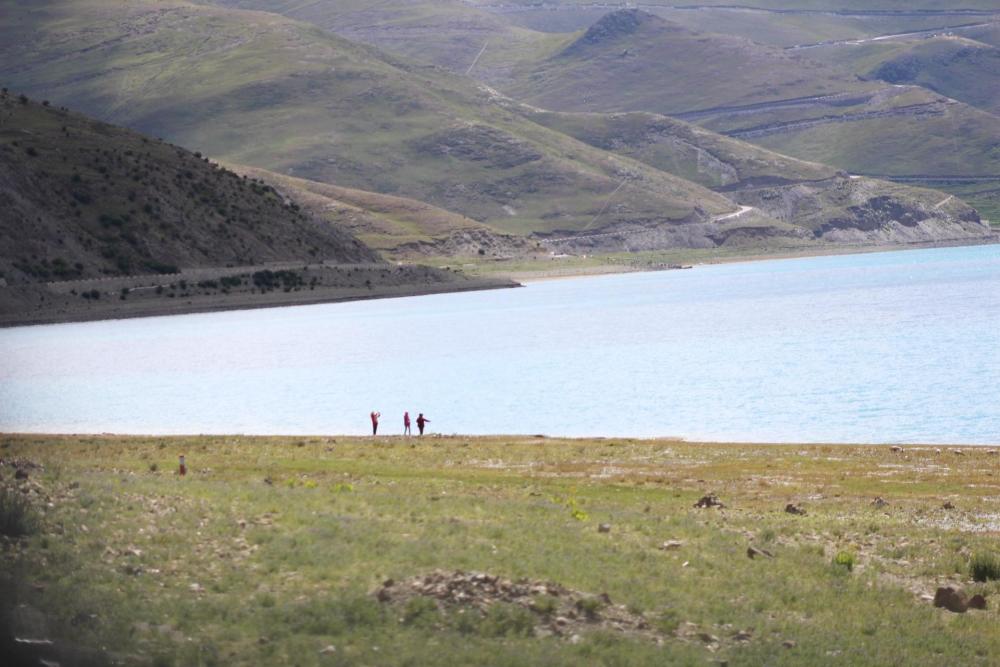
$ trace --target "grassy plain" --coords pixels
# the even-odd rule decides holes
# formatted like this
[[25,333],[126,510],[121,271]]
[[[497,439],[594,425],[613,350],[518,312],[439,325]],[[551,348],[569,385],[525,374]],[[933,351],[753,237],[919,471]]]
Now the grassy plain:
[[[40,529],[26,538],[3,538],[0,583],[18,607],[6,616],[12,632],[71,645],[97,663],[110,658],[122,664],[356,664],[379,665],[464,664],[514,665],[771,664],[990,664],[999,650],[997,581],[972,582],[969,561],[995,554],[1000,520],[1000,458],[984,448],[699,444],[668,440],[589,439],[565,440],[536,437],[148,437],[7,435],[0,440],[2,486],[26,488],[40,515]],[[501,599],[441,605],[418,595],[404,603],[381,602],[371,593],[388,577],[402,583],[435,570],[473,572],[556,583],[581,595],[574,634],[544,631],[555,602],[542,594],[527,606]],[[988,610],[956,614],[934,608],[927,597],[945,583],[987,595]],[[640,634],[602,621],[612,612],[643,616],[649,628]],[[725,508],[695,509],[697,499],[715,493]],[[176,475],[177,455],[187,457],[188,476]],[[14,480],[14,461],[29,473],[28,480]],[[807,514],[786,513],[791,502]]]

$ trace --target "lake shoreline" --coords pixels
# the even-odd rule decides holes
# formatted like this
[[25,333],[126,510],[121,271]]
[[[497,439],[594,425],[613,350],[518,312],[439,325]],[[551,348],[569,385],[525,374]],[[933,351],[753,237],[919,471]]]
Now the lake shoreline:
[[979,239],[961,239],[953,241],[922,242],[903,245],[896,244],[867,246],[836,246],[778,250],[772,253],[756,251],[745,254],[694,259],[680,262],[678,266],[662,267],[610,263],[591,266],[571,267],[554,267],[550,269],[502,271],[480,274],[502,276],[521,283],[527,283],[608,275],[688,269],[704,266],[820,257],[900,252],[940,248],[971,247],[1000,244],[1000,232],[994,232],[992,236]]
[[483,277],[457,282],[405,285],[374,286],[370,289],[347,288],[341,289],[321,289],[313,291],[283,292],[277,291],[264,294],[243,294],[219,295],[181,302],[179,300],[148,302],[109,301],[105,308],[100,303],[92,304],[96,309],[81,308],[62,312],[40,311],[36,313],[20,312],[0,315],[0,329],[28,326],[154,317],[325,304],[389,298],[396,298],[522,287],[519,283],[501,277]]

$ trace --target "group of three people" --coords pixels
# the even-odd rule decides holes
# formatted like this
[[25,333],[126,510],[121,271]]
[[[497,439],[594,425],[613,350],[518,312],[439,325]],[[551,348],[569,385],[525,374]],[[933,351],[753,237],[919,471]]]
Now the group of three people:
[[[372,411],[370,415],[372,424],[373,436],[377,435],[377,431],[379,423],[379,418],[381,417],[381,413],[377,411]],[[408,411],[405,411],[403,416],[404,430],[404,435],[411,435],[411,420]],[[423,435],[425,424],[431,421],[424,417],[423,413],[419,413],[416,422],[418,427],[419,435]]]

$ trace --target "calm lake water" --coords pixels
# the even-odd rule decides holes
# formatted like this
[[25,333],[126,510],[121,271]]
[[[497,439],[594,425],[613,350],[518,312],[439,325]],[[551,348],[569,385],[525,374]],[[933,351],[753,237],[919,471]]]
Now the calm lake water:
[[430,417],[429,432],[681,437],[747,441],[1000,443],[1000,246],[982,246],[695,267],[691,270],[548,281],[517,289],[312,306],[31,327],[0,330],[0,431],[44,432],[361,434],[369,432],[369,411],[381,410],[383,433],[400,433],[403,410]]

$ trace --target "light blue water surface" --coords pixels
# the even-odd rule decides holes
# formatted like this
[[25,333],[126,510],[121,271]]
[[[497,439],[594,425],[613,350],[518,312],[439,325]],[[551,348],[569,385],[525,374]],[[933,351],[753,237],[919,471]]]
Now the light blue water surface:
[[382,411],[382,433],[400,433],[402,411],[426,413],[432,433],[542,433],[555,435],[658,436],[769,442],[1000,443],[1000,246],[981,246],[704,266],[692,270],[631,274],[541,282],[517,289],[284,308],[31,327],[0,330],[0,432],[138,433],[359,434],[370,432],[369,411]]

